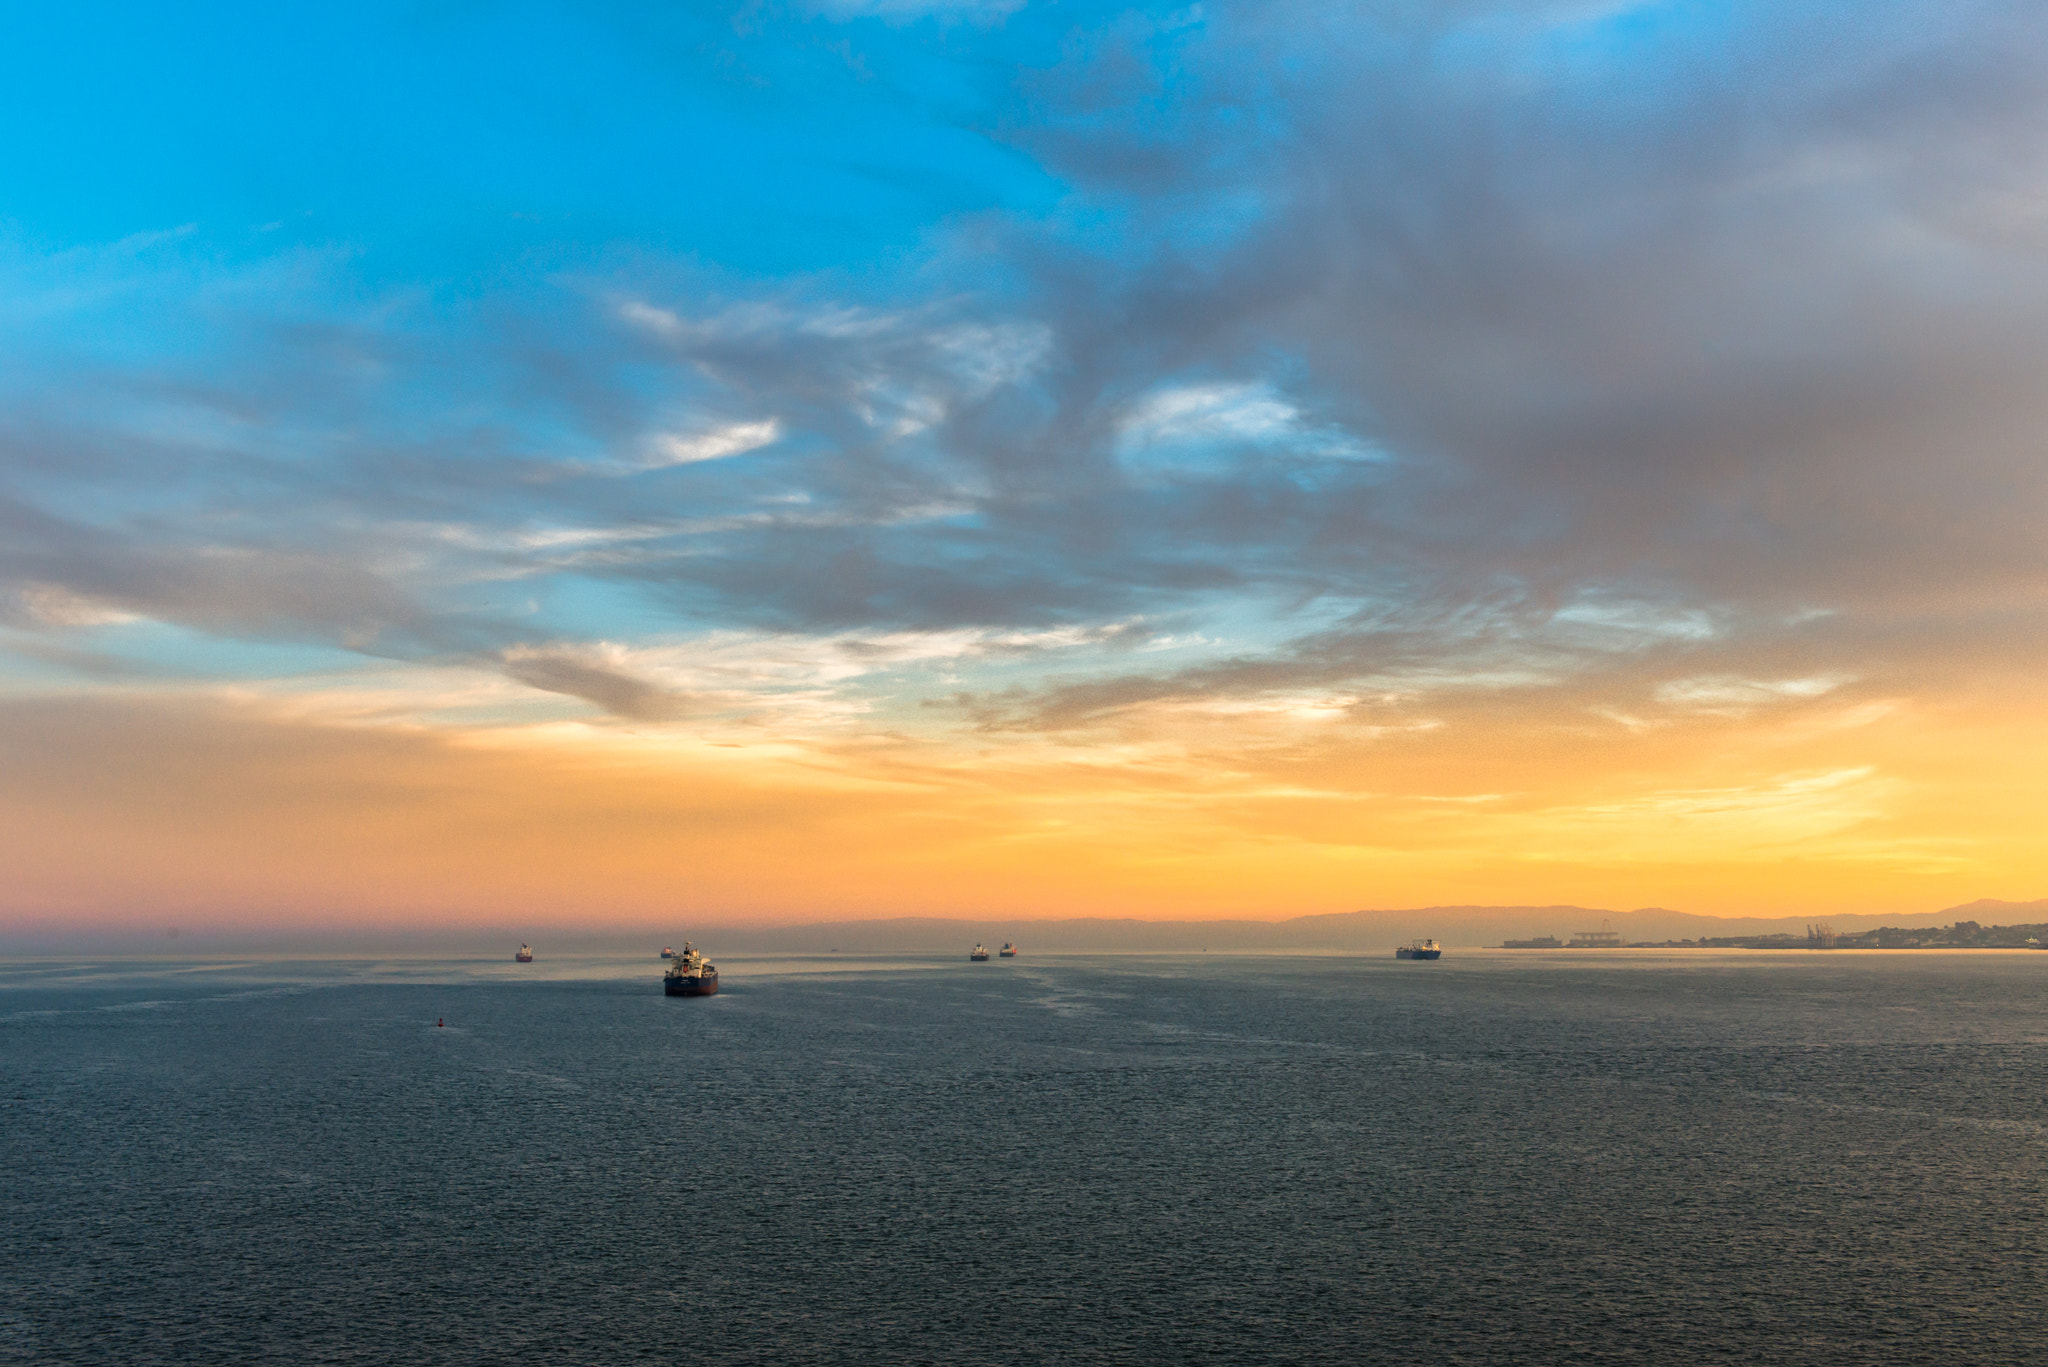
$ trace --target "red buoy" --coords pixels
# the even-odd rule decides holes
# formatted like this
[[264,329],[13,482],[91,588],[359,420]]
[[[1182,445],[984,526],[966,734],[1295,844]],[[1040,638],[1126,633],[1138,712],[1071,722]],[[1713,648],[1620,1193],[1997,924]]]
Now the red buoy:
[[437,1018],[437,1028],[445,1026],[445,1020],[441,1018]]

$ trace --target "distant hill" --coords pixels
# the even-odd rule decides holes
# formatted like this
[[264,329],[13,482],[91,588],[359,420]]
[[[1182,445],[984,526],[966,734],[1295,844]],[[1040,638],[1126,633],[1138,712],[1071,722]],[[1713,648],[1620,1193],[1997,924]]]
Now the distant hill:
[[1958,920],[1975,920],[1987,925],[1996,924],[2021,924],[2048,921],[2048,898],[2019,902],[1983,898],[1970,903],[1949,908],[1938,914],[1948,923]]
[[1386,951],[1413,938],[1428,937],[1456,947],[1497,945],[1504,939],[1610,928],[1633,941],[1803,933],[1810,922],[1824,918],[1841,931],[1889,926],[1914,927],[1946,924],[1956,918],[1948,912],[1902,915],[1719,918],[1655,908],[1619,911],[1573,906],[1486,906],[1464,905],[1326,913],[1279,920],[1151,921],[1128,918],[910,918],[829,922],[777,927],[690,928],[693,936],[731,952],[823,952],[867,953],[963,951],[977,941],[993,946],[1015,939],[1027,952]]

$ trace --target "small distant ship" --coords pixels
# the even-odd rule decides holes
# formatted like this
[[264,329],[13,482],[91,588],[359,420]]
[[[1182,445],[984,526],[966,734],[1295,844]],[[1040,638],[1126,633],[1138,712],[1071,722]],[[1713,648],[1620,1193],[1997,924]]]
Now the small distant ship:
[[530,963],[535,960],[530,945],[523,943],[515,954],[515,963]]
[[1421,939],[1396,949],[1395,954],[1396,959],[1421,960],[1435,960],[1441,958],[1442,950],[1438,942],[1433,939]]
[[970,960],[976,962],[987,961],[991,956],[983,944],[977,943],[970,955]]
[[1006,958],[1012,958],[1017,956],[1017,950],[1013,942],[1005,942],[999,951],[999,957]]
[[672,961],[664,976],[664,994],[670,996],[708,996],[718,993],[718,971],[687,940],[681,953],[670,955]]
[[670,947],[664,946],[660,952],[660,958],[665,960],[674,958],[674,950]]
[[1502,947],[1508,949],[1548,949],[1565,947],[1565,943],[1554,936],[1546,935],[1523,940],[1504,940]]

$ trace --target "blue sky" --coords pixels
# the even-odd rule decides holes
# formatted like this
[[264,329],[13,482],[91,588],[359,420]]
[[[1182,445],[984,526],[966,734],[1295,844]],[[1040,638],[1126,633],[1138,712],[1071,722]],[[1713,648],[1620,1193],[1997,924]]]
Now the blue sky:
[[623,242],[753,274],[865,268],[880,254],[918,250],[922,233],[949,215],[993,209],[1044,211],[1061,193],[1056,178],[992,136],[1013,101],[1006,46],[1050,57],[1044,37],[957,21],[900,26],[775,9],[641,5],[13,6],[3,74],[9,136],[0,166],[5,216],[26,239],[50,247],[100,243],[191,224],[207,252],[231,259],[269,254],[288,245],[349,243],[370,278],[485,282],[531,258],[569,260]]

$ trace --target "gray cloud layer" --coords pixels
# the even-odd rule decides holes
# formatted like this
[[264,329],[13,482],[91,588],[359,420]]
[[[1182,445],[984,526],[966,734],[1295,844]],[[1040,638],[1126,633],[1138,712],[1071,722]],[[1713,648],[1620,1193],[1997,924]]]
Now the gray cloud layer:
[[[576,620],[536,622],[521,595],[564,578],[632,589],[683,623],[830,631],[1098,622],[1232,599],[1325,612],[1271,657],[1062,685],[1003,716],[1060,725],[1125,698],[1322,683],[1548,650],[1605,661],[1621,643],[1661,658],[1855,667],[1927,639],[1971,655],[2039,627],[2048,419],[2048,16],[2026,4],[1908,4],[1843,23],[1839,4],[1732,5],[1714,26],[1568,30],[1564,4],[1215,6],[1199,31],[1128,18],[1075,34],[1066,62],[1023,79],[1012,134],[1117,227],[989,219],[954,225],[919,279],[874,299],[829,280],[765,290],[633,256],[435,317],[430,340],[403,326],[406,302],[336,303],[347,262],[304,262],[223,304],[172,315],[184,352],[144,373],[109,356],[69,355],[13,394],[0,447],[0,577],[14,626],[56,632],[95,604],[229,635],[317,639],[388,653],[505,660],[510,677],[644,720],[685,715],[690,705],[644,682],[517,646],[579,635]],[[1133,415],[1162,393],[1202,391],[1223,416],[1134,454]],[[722,430],[773,421],[777,439],[745,453],[670,462]],[[172,246],[90,267],[126,279],[193,270]],[[1584,606],[1606,604],[1611,643],[1588,646]]]

